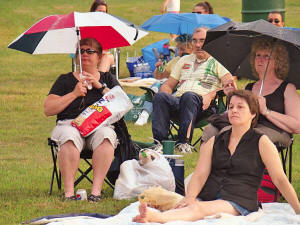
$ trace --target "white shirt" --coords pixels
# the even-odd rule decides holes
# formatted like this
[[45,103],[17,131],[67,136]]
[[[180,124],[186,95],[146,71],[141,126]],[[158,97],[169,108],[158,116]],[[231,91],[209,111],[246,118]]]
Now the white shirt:
[[168,12],[179,12],[180,10],[180,0],[170,0],[167,5],[166,10]]

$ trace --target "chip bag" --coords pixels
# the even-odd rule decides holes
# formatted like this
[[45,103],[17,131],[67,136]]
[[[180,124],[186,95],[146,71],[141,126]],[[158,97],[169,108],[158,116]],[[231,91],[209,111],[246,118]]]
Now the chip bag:
[[122,118],[133,106],[129,98],[125,92],[124,92],[120,86],[116,86],[111,89],[99,100],[85,109],[82,113],[73,120],[71,124],[79,130],[80,134],[84,137],[86,137],[94,132],[101,127],[106,125],[110,125],[116,122]]

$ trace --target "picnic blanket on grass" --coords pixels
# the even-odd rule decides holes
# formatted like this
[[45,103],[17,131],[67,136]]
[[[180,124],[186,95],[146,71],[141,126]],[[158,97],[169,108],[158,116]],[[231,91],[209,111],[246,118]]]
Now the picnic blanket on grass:
[[[227,214],[223,214],[212,216],[203,220],[192,222],[177,221],[165,223],[168,225],[255,225],[270,225],[268,224],[277,225],[287,225],[285,224],[294,225],[300,225],[300,215],[296,215],[290,205],[286,203],[262,203],[263,209],[252,213],[246,216],[232,216]],[[86,217],[68,217],[64,219],[60,217],[56,222],[54,217],[46,223],[42,223],[40,224],[57,225],[112,225],[136,225],[141,224],[132,222],[132,218],[138,214],[138,208],[139,202],[135,202],[125,208],[118,214],[112,217],[101,219],[98,218],[85,216]],[[146,223],[148,224],[156,225],[159,223]]]

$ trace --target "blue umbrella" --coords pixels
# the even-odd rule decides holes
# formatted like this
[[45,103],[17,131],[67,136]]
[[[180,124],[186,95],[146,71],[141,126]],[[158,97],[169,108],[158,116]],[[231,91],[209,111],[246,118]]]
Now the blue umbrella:
[[186,13],[181,13],[177,14],[171,13],[166,14],[158,15],[153,16],[142,25],[141,27],[146,30],[166,33],[179,34],[177,35],[186,34],[192,34],[195,28],[202,26],[210,28],[213,28],[229,21],[220,16],[216,14],[208,14]]

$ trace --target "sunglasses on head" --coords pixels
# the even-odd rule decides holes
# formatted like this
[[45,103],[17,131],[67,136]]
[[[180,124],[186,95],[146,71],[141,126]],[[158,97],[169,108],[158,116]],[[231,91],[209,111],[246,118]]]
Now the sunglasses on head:
[[85,52],[90,55],[93,54],[98,53],[98,51],[91,49],[80,49],[80,53],[83,54],[85,53],[83,52]]
[[274,21],[271,17],[271,19],[266,20],[271,23],[273,23],[273,20],[276,24],[280,22],[278,19],[274,19]]

